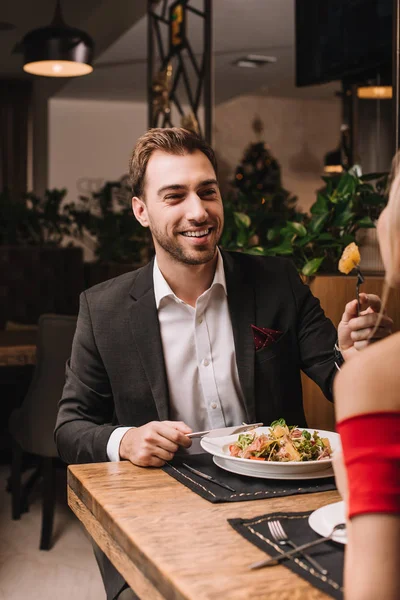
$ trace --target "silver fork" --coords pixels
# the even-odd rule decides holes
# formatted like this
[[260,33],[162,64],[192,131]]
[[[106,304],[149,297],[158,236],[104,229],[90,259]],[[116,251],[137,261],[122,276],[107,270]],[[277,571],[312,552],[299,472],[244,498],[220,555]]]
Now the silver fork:
[[[268,522],[268,526],[272,537],[280,546],[286,545],[296,549],[297,547],[288,537],[282,526],[281,522],[278,520],[272,520]],[[300,551],[300,554],[319,572],[324,575],[328,573],[327,569],[321,566],[316,560],[306,553]]]

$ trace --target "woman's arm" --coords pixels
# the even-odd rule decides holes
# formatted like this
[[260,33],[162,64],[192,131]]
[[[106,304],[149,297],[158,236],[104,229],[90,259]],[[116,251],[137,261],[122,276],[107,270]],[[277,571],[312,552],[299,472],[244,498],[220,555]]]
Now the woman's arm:
[[353,517],[348,524],[348,543],[345,556],[344,587],[345,591],[344,596],[345,600],[398,600],[400,595],[400,515],[380,514],[364,514]]
[[[350,486],[346,485],[346,472],[339,457],[335,458],[339,487],[350,510],[354,512],[348,523],[348,543],[345,560],[345,600],[397,600],[400,596],[400,493],[389,489],[391,484],[387,477],[371,489],[371,476],[360,458],[360,454],[354,454],[351,432],[353,426],[357,450],[362,454],[375,444],[381,450],[376,474],[382,474],[394,467],[398,472],[400,457],[397,452],[397,463],[390,465],[392,455],[384,456],[384,445],[379,438],[390,439],[389,430],[398,426],[398,414],[400,410],[400,333],[368,348],[343,367],[335,380],[334,391],[338,429],[343,431],[342,439],[344,459],[348,464]],[[363,420],[355,416],[367,413],[371,416]],[[346,425],[342,422],[353,417],[355,422]],[[350,498],[346,498],[347,488],[350,488]],[[384,417],[386,413],[394,413],[393,417]],[[390,442],[396,444],[396,434]],[[392,514],[384,514],[391,508]],[[380,422],[376,412],[382,416]],[[386,432],[381,426],[385,422]],[[365,429],[368,422],[371,428]]]

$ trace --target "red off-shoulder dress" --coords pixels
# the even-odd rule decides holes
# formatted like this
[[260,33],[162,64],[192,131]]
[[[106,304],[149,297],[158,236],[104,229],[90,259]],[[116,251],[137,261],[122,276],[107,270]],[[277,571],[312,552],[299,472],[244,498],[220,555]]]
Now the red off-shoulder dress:
[[338,422],[336,428],[341,437],[344,460],[347,472],[349,492],[348,507],[348,514],[350,518],[361,514],[374,513],[400,514],[400,411],[391,412],[376,412],[356,415]]

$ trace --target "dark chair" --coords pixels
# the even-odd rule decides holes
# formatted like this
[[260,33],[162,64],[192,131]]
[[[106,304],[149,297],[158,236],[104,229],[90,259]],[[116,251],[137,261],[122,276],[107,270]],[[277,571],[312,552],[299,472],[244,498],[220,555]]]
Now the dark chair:
[[[55,500],[55,467],[59,459],[53,436],[58,408],[58,402],[61,397],[64,383],[66,362],[70,356],[73,338],[76,326],[76,317],[70,316],[48,314],[40,316],[38,333],[36,366],[31,384],[21,406],[11,414],[9,422],[9,431],[13,439],[12,461],[10,483],[12,498],[12,519],[19,519],[28,506],[28,496],[36,480],[41,476],[42,482],[42,521],[40,549],[49,550],[51,545]],[[36,460],[37,467],[23,487],[21,481],[24,455],[27,453]]]

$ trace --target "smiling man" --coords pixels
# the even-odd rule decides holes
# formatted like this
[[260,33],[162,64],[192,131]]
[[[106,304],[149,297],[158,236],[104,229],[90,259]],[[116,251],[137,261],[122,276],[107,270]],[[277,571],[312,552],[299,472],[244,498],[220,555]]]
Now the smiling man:
[[[366,344],[376,322],[380,301],[376,296],[361,294],[363,313],[358,317],[356,299],[347,305],[337,332],[306,285],[302,283],[292,263],[285,259],[219,251],[218,244],[223,228],[223,205],[217,181],[217,167],[213,149],[193,133],[178,128],[149,130],[136,144],[130,163],[134,215],[143,226],[150,228],[155,248],[155,259],[143,268],[93,287],[82,294],[77,326],[55,433],[59,454],[68,463],[94,462],[126,459],[137,465],[157,467],[172,459],[178,450],[186,451],[192,444],[186,434],[193,430],[202,430],[259,421],[267,424],[283,416],[289,424],[305,426],[300,375],[301,369],[317,382],[327,397],[331,398],[332,381],[336,371],[334,349],[337,338],[345,360]],[[125,583],[103,555],[99,560],[109,599],[117,597]],[[390,332],[391,319],[384,317],[375,335],[382,338]]]

